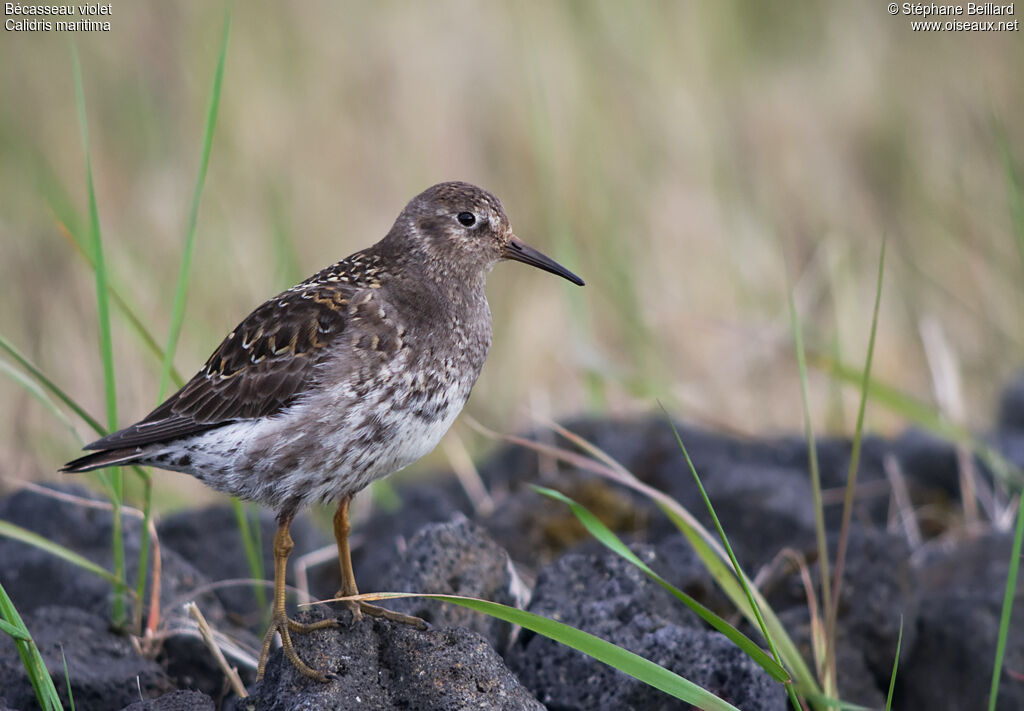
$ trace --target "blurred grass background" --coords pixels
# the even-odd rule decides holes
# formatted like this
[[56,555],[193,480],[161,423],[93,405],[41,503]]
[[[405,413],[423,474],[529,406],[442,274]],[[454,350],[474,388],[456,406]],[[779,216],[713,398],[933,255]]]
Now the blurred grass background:
[[[891,17],[880,3],[613,2],[279,3],[249,0],[235,5],[218,123],[201,210],[185,325],[175,364],[186,377],[196,371],[224,334],[264,298],[383,236],[407,199],[434,182],[458,178],[483,185],[502,198],[517,234],[586,278],[582,291],[522,265],[499,265],[488,281],[496,332],[492,352],[466,412],[495,429],[524,429],[532,414],[649,412],[656,396],[687,419],[748,433],[801,432],[800,390],[787,313],[787,263],[810,346],[859,367],[864,357],[881,237],[891,243],[873,375],[932,403],[935,399],[920,324],[937,322],[959,363],[966,425],[982,429],[991,423],[1000,386],[1024,363],[1024,250],[1015,237],[1012,200],[1019,199],[1024,53],[1020,33],[914,33],[906,16]],[[95,178],[108,270],[162,344],[166,336],[225,6],[199,1],[176,3],[114,3],[109,34],[3,33],[0,44],[0,331],[96,415],[105,409],[92,272],[63,235],[53,205],[87,216],[83,153],[76,123],[69,43],[74,38],[81,56]],[[47,481],[78,449],[65,430],[17,384],[1,379],[0,448],[4,477]],[[155,406],[160,366],[115,310],[114,337],[120,418],[127,425]],[[812,406],[818,432],[850,432],[858,395],[812,372]],[[155,501],[166,506],[211,494],[184,475],[160,474]],[[868,428],[885,432],[904,425],[878,406],[868,410]],[[488,445],[456,426],[475,453]],[[419,468],[446,465],[439,452]]]

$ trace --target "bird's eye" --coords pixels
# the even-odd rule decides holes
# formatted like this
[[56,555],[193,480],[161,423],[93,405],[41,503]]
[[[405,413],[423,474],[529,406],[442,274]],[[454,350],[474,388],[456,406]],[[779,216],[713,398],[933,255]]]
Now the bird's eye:
[[476,218],[474,214],[470,212],[460,212],[457,216],[457,220],[463,225],[467,227],[473,226],[476,222]]

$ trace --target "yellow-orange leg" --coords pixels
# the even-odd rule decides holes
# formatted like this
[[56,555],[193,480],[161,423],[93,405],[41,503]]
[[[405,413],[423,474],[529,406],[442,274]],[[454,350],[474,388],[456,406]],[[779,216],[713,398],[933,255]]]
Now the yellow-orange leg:
[[[334,517],[334,531],[336,539],[341,577],[341,586],[334,597],[346,597],[358,594],[351,559],[351,555],[348,541],[350,526],[348,512],[352,496],[347,496],[340,501]],[[344,604],[351,612],[355,621],[359,621],[364,613],[374,617],[383,618],[396,622],[413,626],[419,629],[426,629],[426,623],[420,618],[402,614],[362,601],[348,601]]]
[[278,528],[274,538],[274,558],[275,564],[274,593],[271,624],[264,637],[258,665],[258,679],[263,677],[271,646],[275,633],[280,634],[284,655],[303,676],[322,682],[328,681],[334,676],[312,669],[301,660],[295,650],[291,638],[291,633],[306,633],[339,625],[333,618],[310,624],[297,623],[287,617],[285,604],[286,600],[285,579],[287,559],[294,545],[289,530],[295,512],[282,512],[278,517]]

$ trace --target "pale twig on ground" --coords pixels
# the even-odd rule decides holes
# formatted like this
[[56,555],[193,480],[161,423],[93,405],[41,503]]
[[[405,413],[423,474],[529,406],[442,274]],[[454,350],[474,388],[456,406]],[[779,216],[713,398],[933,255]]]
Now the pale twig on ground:
[[[933,389],[940,412],[956,425],[962,425],[966,417],[957,358],[938,320],[930,315],[919,320],[918,327],[932,379]],[[971,455],[964,445],[956,444],[962,507],[966,525],[971,528],[978,520],[977,478]]]
[[213,655],[215,660],[227,679],[236,695],[241,698],[247,697],[248,693],[237,672],[236,668],[229,665],[215,639],[213,632],[204,616],[196,603],[190,602],[185,605],[187,611],[197,624],[202,639]]
[[899,462],[894,455],[889,454],[884,457],[883,466],[891,487],[897,516],[912,550],[916,550],[922,544],[922,536],[912,504],[907,486]]
[[442,449],[460,484],[470,500],[476,514],[486,516],[493,512],[495,505],[464,443],[455,431],[451,430],[441,442]]

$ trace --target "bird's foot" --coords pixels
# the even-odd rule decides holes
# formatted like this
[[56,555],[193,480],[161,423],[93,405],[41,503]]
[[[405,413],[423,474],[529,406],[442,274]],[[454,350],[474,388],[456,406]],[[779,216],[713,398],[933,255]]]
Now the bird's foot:
[[258,678],[262,678],[264,673],[271,646],[275,633],[280,634],[283,652],[288,661],[305,677],[322,682],[328,682],[334,678],[334,674],[321,672],[310,667],[301,660],[294,648],[291,638],[291,633],[304,634],[315,631],[339,626],[338,621],[334,618],[327,619],[311,623],[301,623],[288,618],[285,613],[276,614],[264,637],[258,665]]
[[[421,618],[400,613],[360,600],[346,600],[342,602],[351,613],[353,624],[361,621],[363,613],[372,617],[386,619],[394,622],[411,626],[421,630],[426,630],[429,625]],[[352,594],[339,590],[334,597],[346,597]]]

